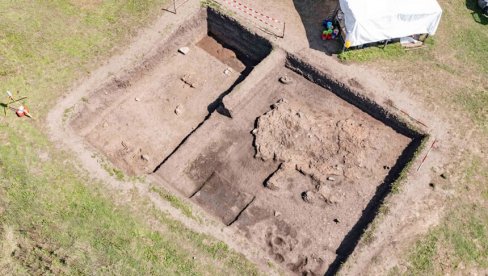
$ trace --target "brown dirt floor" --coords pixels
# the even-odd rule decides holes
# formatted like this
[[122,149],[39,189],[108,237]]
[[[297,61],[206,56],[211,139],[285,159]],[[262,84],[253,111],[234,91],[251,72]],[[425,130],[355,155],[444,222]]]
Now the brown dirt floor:
[[[242,100],[238,112],[232,114],[232,120],[215,112],[155,174],[172,185],[227,225],[238,228],[249,239],[268,253],[278,263],[296,273],[311,271],[319,274],[324,273],[335,257],[335,251],[345,236],[360,217],[364,209],[387,174],[388,168],[393,167],[402,151],[411,141],[323,88],[312,83],[280,64],[244,96],[250,101]],[[259,158],[255,158],[254,135],[258,136],[261,150],[268,144],[276,148],[263,162],[263,152],[259,150]],[[285,75],[292,79],[293,83],[286,86],[278,81],[279,77]],[[306,123],[291,122],[289,116],[310,121]],[[279,103],[271,112],[269,107],[281,99],[286,99],[286,103]],[[281,113],[270,122],[266,116],[274,112]],[[274,188],[265,187],[267,181],[274,181]],[[284,168],[275,173],[281,163],[287,163]],[[292,153],[279,153],[283,149],[288,149]],[[258,118],[257,132],[253,131]],[[307,127],[317,128],[311,132]],[[287,108],[294,110],[290,115]],[[308,134],[316,135],[309,139]],[[306,126],[306,130],[299,129]]]
[[[387,173],[410,140],[337,97],[333,94],[285,68],[282,61],[274,61],[271,56],[264,60],[238,88],[224,99],[227,107],[232,109],[232,119],[214,112],[164,164],[153,176],[160,185],[171,188],[208,212],[229,227],[214,226],[211,216],[202,224],[189,220],[139,185],[113,181],[93,157],[93,153],[102,152],[118,167],[131,174],[139,175],[152,171],[208,116],[208,106],[238,78],[240,62],[232,60],[233,54],[206,38],[200,42],[202,29],[188,37],[189,55],[184,57],[171,47],[169,58],[159,61],[141,75],[127,79],[122,78],[148,53],[155,51],[154,45],[159,45],[167,35],[160,33],[173,31],[199,11],[199,3],[190,1],[187,8],[177,15],[163,16],[152,26],[137,36],[131,46],[92,74],[87,80],[82,80],[53,110],[48,119],[52,138],[75,152],[85,168],[117,190],[137,188],[162,210],[170,213],[191,228],[216,236],[257,263],[264,272],[272,273],[266,262],[272,260],[293,271],[313,271],[323,273],[334,259],[338,245],[356,221]],[[380,103],[395,98],[395,104],[428,125],[430,133],[442,142],[446,141],[446,124],[420,105],[400,88],[384,80],[368,68],[340,64],[324,54],[328,47],[310,32],[310,27],[321,23],[322,12],[327,13],[334,5],[333,1],[323,6],[316,1],[290,1],[272,0],[253,2],[254,7],[278,18],[287,20],[287,36],[282,40],[260,33],[287,51],[296,54],[344,82],[355,86],[365,95]],[[378,227],[380,235],[371,245],[360,245],[354,254],[354,262],[344,269],[344,273],[357,274],[369,267],[373,257],[397,252],[393,241],[422,232],[435,222],[438,212],[432,213],[437,201],[426,184],[430,180],[430,167],[443,165],[444,147],[434,149],[421,172],[409,176],[405,191],[388,199],[390,211]],[[281,160],[255,158],[256,118],[272,114],[271,105],[284,98],[290,110],[300,112],[308,121],[303,124],[324,124],[313,131],[318,140],[308,140],[308,133],[299,143],[294,137],[285,139],[291,146]],[[343,133],[338,122],[352,122],[352,126],[363,126],[368,129],[361,145],[348,153],[365,160],[363,166],[345,166],[344,175],[334,173],[334,181],[322,180],[329,174],[320,169],[326,162],[309,155],[298,155],[303,145],[325,154],[329,149],[316,148],[323,145],[340,150],[339,133]],[[264,137],[273,153],[284,152],[275,139],[291,134],[280,118],[293,116],[294,111],[271,116],[269,122],[281,130],[278,134]],[[64,124],[65,110],[74,106],[75,114],[67,129]],[[304,164],[310,160],[318,170],[296,170],[297,163]],[[288,85],[279,84],[278,77],[288,75],[294,82]],[[347,148],[332,159],[346,160]],[[108,80],[113,80],[112,88],[99,90]],[[286,162],[289,156],[300,157],[301,161]],[[265,187],[266,182],[279,188],[273,190]],[[322,172],[315,180],[311,177],[316,171]],[[233,69],[230,75],[222,73],[229,67]],[[179,104],[181,114],[174,114]],[[418,214],[425,210],[420,220]]]
[[[113,164],[132,175],[152,172],[160,162],[174,150],[183,139],[203,121],[208,114],[211,106],[241,75],[237,72],[242,71],[245,67],[230,50],[224,48],[213,39],[205,36],[197,45],[190,45],[190,52],[186,55],[176,53],[139,77],[131,79],[125,84],[116,86],[113,90],[104,92],[104,94],[119,95],[100,112],[88,112],[84,109],[91,109],[99,100],[94,96],[88,99],[89,103],[80,112],[79,117],[71,123],[77,130],[80,135],[84,135],[89,142],[99,150],[104,152]],[[230,67],[236,68],[225,75],[224,71]],[[91,122],[83,125],[87,121]]]

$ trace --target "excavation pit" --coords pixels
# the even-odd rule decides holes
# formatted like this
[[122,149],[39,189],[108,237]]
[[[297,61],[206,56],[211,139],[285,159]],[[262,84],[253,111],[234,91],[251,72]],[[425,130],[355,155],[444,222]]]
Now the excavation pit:
[[[393,121],[380,121],[325,88],[296,73],[301,72],[291,58],[284,58],[249,90],[238,89],[223,100],[232,115],[232,119],[215,113],[154,173],[159,177],[226,224],[237,228],[254,244],[269,254],[270,258],[295,273],[312,272],[323,275],[339,257],[338,249],[348,250],[348,246],[343,245],[345,238],[357,227],[358,221],[366,219],[365,210],[377,205],[371,203],[391,182],[413,152],[418,140],[414,133],[400,123],[395,126]],[[285,84],[279,80],[285,75],[290,82]],[[252,82],[255,75],[251,74],[246,82]],[[378,109],[375,116],[380,117],[382,112]],[[262,68],[256,68],[258,76]]]
[[[252,70],[271,50],[271,45],[266,41],[244,30],[236,34],[226,30],[237,23],[212,11],[203,12],[181,27],[167,40],[159,45],[156,53],[142,62],[140,66],[108,81],[106,85],[95,91],[87,98],[87,102],[77,106],[78,114],[71,124],[78,134],[86,138],[90,144],[107,155],[111,162],[131,175],[151,172],[168,156],[173,152],[184,139],[204,121],[206,117],[218,107],[222,97],[231,91],[233,87],[242,81]],[[177,50],[186,46],[190,51],[184,55]]]
[[[378,104],[371,101],[307,63],[278,49],[273,50],[269,42],[239,25],[235,20],[211,10],[205,10],[182,26],[138,67],[120,74],[92,93],[76,107],[76,114],[70,122],[74,130],[92,146],[102,153],[117,167],[132,175],[150,174],[156,182],[173,188],[229,227],[234,227],[256,247],[267,253],[270,259],[291,272],[301,274],[311,272],[318,274],[334,271],[338,263],[350,254],[364,229],[374,216],[378,206],[419,145],[423,136]],[[191,50],[185,54],[177,52],[183,46]]]

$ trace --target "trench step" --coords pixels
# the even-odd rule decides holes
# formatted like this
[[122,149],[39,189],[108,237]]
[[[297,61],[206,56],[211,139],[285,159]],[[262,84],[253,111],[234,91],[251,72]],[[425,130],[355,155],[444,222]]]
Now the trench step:
[[216,172],[215,171],[205,183],[199,191],[194,194],[191,198],[208,212],[219,218],[225,225],[230,225],[237,220],[238,216],[251,204],[255,197],[252,195],[235,189],[235,185],[231,185],[229,181]]

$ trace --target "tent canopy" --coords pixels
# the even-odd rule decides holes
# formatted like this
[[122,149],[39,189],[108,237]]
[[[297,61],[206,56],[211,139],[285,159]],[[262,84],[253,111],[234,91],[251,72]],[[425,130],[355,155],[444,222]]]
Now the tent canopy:
[[436,0],[371,0],[367,1],[363,0],[340,0],[340,7],[344,14],[345,25],[346,29],[346,40],[350,41],[350,46],[355,46],[390,39],[399,38],[416,34],[422,34],[426,33],[431,35],[435,34],[441,18],[442,10]]

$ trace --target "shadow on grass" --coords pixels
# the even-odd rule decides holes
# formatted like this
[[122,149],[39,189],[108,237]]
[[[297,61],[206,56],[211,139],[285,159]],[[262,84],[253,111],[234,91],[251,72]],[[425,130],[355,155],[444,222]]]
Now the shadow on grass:
[[483,14],[483,12],[477,3],[477,0],[466,0],[466,7],[470,10],[472,11],[471,14],[473,18],[474,21],[482,25],[488,25],[488,12],[487,10],[487,14]]
[[335,0],[331,1],[303,0],[293,0],[294,5],[300,17],[304,27],[309,45],[310,48],[316,50],[321,51],[329,55],[340,53],[342,49],[342,45],[338,40],[321,41],[321,32],[323,31],[322,22],[323,20],[332,16],[338,6],[338,1]]

